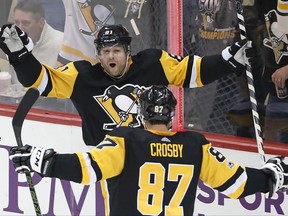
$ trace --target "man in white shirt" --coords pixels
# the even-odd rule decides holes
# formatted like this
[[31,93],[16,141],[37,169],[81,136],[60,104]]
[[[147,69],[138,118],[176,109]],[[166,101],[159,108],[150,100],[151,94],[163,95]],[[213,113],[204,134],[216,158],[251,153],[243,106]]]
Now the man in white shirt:
[[[32,52],[39,61],[54,67],[58,67],[57,60],[57,56],[60,51],[61,45],[63,38],[63,32],[54,29],[46,22],[44,9],[39,1],[35,0],[25,0],[20,2],[15,6],[14,11],[13,19],[15,24],[22,30],[27,33],[32,40],[34,44],[34,48]],[[19,83],[19,82],[13,68],[10,65],[10,70],[12,77],[12,83]],[[3,52],[1,50],[0,56],[6,58]],[[7,66],[9,63],[7,60]]]

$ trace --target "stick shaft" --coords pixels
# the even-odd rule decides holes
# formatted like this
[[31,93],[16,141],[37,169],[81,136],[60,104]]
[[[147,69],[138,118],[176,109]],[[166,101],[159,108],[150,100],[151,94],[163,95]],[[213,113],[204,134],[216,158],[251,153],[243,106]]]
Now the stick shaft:
[[[23,146],[21,135],[22,127],[25,118],[27,114],[39,96],[39,94],[38,90],[34,89],[29,89],[24,96],[21,101],[13,117],[12,121],[12,125],[17,144],[19,147]],[[36,215],[41,216],[41,211],[34,184],[30,173],[25,173],[27,182],[29,187],[30,193],[33,203]]]
[[[250,102],[251,102],[252,111],[252,115],[255,132],[256,142],[257,142],[258,152],[260,154],[262,165],[266,162],[263,143],[262,134],[259,118],[259,115],[257,109],[257,102],[255,94],[255,90],[253,80],[253,76],[252,72],[251,65],[247,63],[245,63],[246,69],[246,74],[248,86]],[[246,39],[246,31],[245,24],[242,7],[241,2],[236,0],[237,15],[240,34],[241,39]]]

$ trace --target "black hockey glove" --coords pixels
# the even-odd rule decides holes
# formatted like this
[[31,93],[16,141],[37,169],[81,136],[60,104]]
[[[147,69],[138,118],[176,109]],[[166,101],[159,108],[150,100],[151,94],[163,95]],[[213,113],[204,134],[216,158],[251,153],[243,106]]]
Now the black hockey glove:
[[269,159],[266,163],[261,169],[267,174],[271,175],[271,177],[269,180],[269,198],[273,196],[278,190],[285,191],[286,191],[287,194],[288,188],[288,165],[283,162],[284,157],[279,156],[277,157],[276,157]]
[[239,75],[243,73],[245,70],[245,64],[247,64],[251,65],[255,58],[257,54],[257,50],[252,45],[252,41],[248,41],[245,39],[231,45],[231,46],[226,47],[222,52],[222,57],[225,63],[230,67],[232,71]]
[[12,147],[10,150],[9,156],[10,160],[14,163],[15,171],[18,173],[25,173],[34,171],[38,173],[43,177],[48,176],[50,176],[51,170],[54,162],[54,158],[53,156],[57,153],[52,149],[47,149],[40,147],[36,147],[28,145],[26,145],[22,147]]
[[8,56],[10,63],[16,63],[21,61],[22,60],[32,51],[33,47],[33,43],[31,39],[27,35],[27,34],[14,24],[8,24],[2,26],[0,32],[0,47],[7,56]]

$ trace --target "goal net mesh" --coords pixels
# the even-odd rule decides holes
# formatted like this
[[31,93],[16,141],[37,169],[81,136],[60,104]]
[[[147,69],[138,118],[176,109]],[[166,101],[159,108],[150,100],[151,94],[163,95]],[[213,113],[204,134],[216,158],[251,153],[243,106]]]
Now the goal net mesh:
[[[235,1],[226,0],[228,1],[183,1],[183,55],[191,55],[195,54],[200,56],[218,54],[227,46],[239,39],[238,26]],[[232,110],[241,102],[243,87],[240,85],[244,77],[232,74],[231,75],[216,81],[201,88],[191,89],[183,89],[183,95],[181,103],[183,104],[183,129],[188,130],[193,129],[225,134],[235,135],[237,132],[237,126],[229,118],[228,113]],[[244,89],[248,87],[246,85]]]
[[[114,6],[117,10],[114,12],[115,20],[127,27],[133,38],[132,43],[132,55],[141,50],[152,47],[167,50],[175,54],[180,54],[184,56],[191,55],[198,55],[200,56],[218,54],[227,46],[239,39],[238,22],[237,18],[235,0],[200,0],[196,1],[184,0],[154,1],[150,0],[142,1],[134,1],[130,0],[126,2],[125,7],[117,1],[113,1]],[[246,75],[239,77],[232,73],[230,76],[223,78],[201,88],[191,89],[181,89],[182,93],[177,100],[182,105],[181,113],[178,113],[175,130],[200,130],[211,132],[233,135],[237,134],[237,126],[229,119],[229,112],[234,109],[243,97],[243,89],[247,90],[247,86],[241,86]],[[178,32],[181,38],[172,40],[171,29]],[[180,23],[176,21],[181,17]],[[180,39],[182,43],[179,47]],[[174,46],[176,49],[170,48]]]

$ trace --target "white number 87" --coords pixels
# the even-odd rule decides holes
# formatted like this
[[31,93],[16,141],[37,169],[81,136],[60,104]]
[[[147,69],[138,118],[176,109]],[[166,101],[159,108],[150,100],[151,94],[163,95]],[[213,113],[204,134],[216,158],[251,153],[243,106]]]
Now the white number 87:
[[154,108],[154,112],[158,113],[162,113],[163,107],[164,106],[155,106]]

